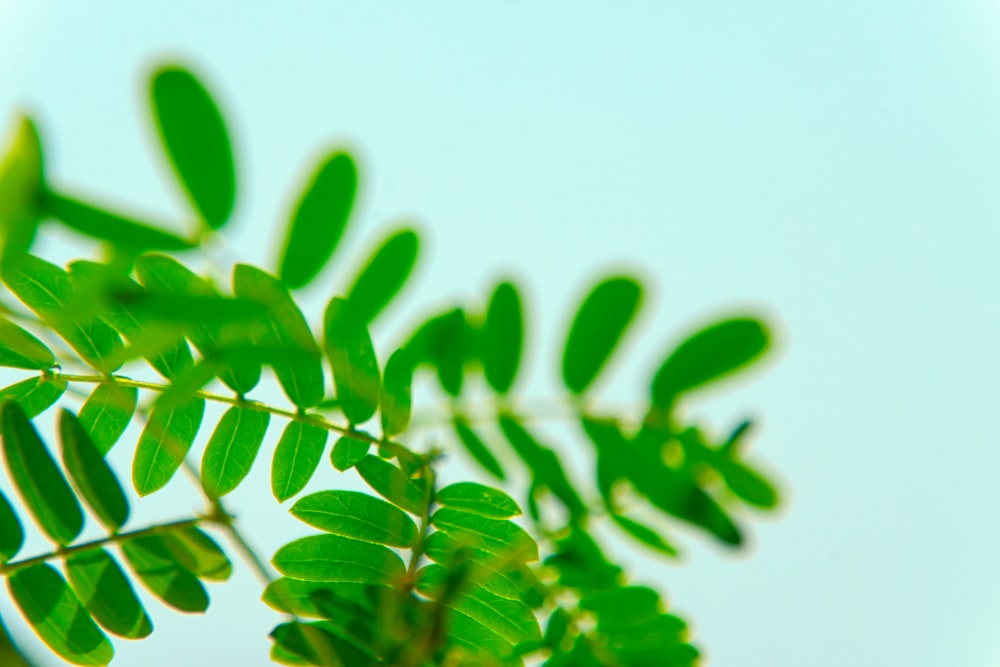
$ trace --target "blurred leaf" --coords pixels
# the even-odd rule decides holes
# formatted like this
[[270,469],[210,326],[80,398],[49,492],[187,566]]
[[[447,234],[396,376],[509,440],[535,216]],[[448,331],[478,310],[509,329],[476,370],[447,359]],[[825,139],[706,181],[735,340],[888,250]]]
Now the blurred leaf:
[[167,547],[162,536],[156,535],[133,538],[120,544],[127,561],[145,587],[154,595],[166,604],[179,611],[190,613],[202,613],[207,609],[209,602],[208,596],[203,586],[196,576],[179,562]]
[[420,516],[424,513],[425,493],[401,470],[395,466],[373,455],[366,455],[355,466],[356,470],[372,489],[399,507],[413,514]]
[[564,384],[574,393],[581,394],[591,385],[607,362],[633,319],[641,302],[642,288],[635,279],[624,277],[607,278],[595,286],[578,310],[570,329],[564,349],[562,371]]
[[195,247],[192,242],[156,227],[97,207],[79,200],[47,190],[41,199],[41,205],[48,215],[62,222],[68,227],[89,237],[110,242],[117,246],[140,252],[150,250],[179,251]]
[[258,453],[267,429],[270,415],[266,412],[237,406],[228,409],[217,426],[204,451],[201,468],[202,485],[209,497],[218,498],[234,490],[249,472]]
[[35,667],[19,649],[15,644],[3,623],[2,619],[0,619],[0,663],[7,667]]
[[322,667],[366,667],[385,664],[375,658],[367,648],[337,635],[334,631],[338,629],[325,622],[309,623],[296,622],[282,623],[270,633],[275,642],[271,655],[293,656],[304,662],[292,664],[318,665]]
[[642,543],[655,550],[673,557],[679,556],[676,548],[664,539],[665,538],[652,528],[618,513],[614,511],[611,515],[612,520],[627,533]]
[[60,398],[67,388],[67,381],[57,377],[48,379],[40,377],[33,377],[0,390],[0,404],[7,400],[15,401],[22,409],[28,418],[32,419],[42,413],[54,404]]
[[164,407],[154,405],[138,443],[133,463],[132,474],[133,484],[139,496],[145,496],[163,487],[174,475],[186,456],[199,429],[205,408],[205,401],[201,397]]
[[363,493],[346,490],[327,490],[306,496],[297,501],[290,511],[292,515],[310,525],[326,532],[346,537],[397,547],[410,548],[417,534],[416,526],[411,518],[393,505]]
[[435,500],[442,505],[476,513],[490,518],[505,519],[520,515],[522,510],[513,499],[502,491],[473,482],[460,482],[443,487],[435,496]]
[[5,270],[12,262],[16,262],[28,252],[34,239],[40,216],[38,200],[44,181],[44,162],[37,128],[30,118],[20,115],[16,120],[13,139],[7,152],[0,163],[0,234],[4,235],[3,262]]
[[488,383],[498,394],[506,394],[510,389],[516,376],[521,357],[524,333],[523,310],[520,297],[514,285],[508,282],[501,282],[495,289],[490,300],[483,329],[482,358],[484,372]]
[[323,582],[349,582],[392,585],[400,581],[406,571],[403,562],[396,554],[386,547],[340,536],[324,534],[302,538],[285,545],[278,550],[272,561],[279,572],[294,579]]
[[273,495],[281,503],[299,493],[307,484],[319,465],[328,436],[327,430],[314,425],[296,421],[290,421],[284,430],[274,453],[271,478]]
[[8,590],[23,615],[45,644],[55,653],[69,662],[78,665],[103,666],[110,662],[114,654],[112,645],[83,608],[75,595],[58,571],[48,564],[38,564],[15,572],[8,577]]
[[678,395],[719,379],[756,361],[769,348],[770,336],[763,322],[750,318],[734,318],[716,323],[694,334],[679,344],[659,368],[652,381],[651,394],[654,405],[666,408],[672,405]]
[[66,560],[66,572],[75,594],[83,605],[100,625],[110,632],[124,638],[137,639],[148,636],[152,631],[152,624],[128,579],[114,558],[103,549],[96,548],[72,554]]
[[300,198],[289,225],[279,264],[279,277],[291,288],[300,288],[312,281],[330,259],[340,240],[351,213],[357,189],[357,174],[354,162],[350,156],[344,153],[329,154],[318,166]]
[[205,87],[192,73],[177,66],[167,66],[159,69],[151,76],[150,87],[152,109],[159,136],[172,166],[192,204],[210,229],[219,229],[229,220],[235,203],[236,180],[231,143],[221,112]]
[[430,523],[440,530],[460,540],[466,541],[469,546],[497,555],[504,555],[513,551],[522,554],[523,560],[533,561],[538,559],[537,545],[525,530],[510,521],[491,519],[479,514],[446,507],[434,511]]
[[112,298],[123,306],[136,318],[147,323],[166,323],[211,326],[225,325],[241,321],[245,323],[262,318],[266,313],[266,309],[254,300],[224,297],[216,294],[181,294],[151,290],[129,290],[112,293]]
[[129,513],[128,503],[116,477],[75,415],[64,408],[59,413],[59,431],[63,464],[79,493],[97,517],[111,533],[116,533],[127,520]]
[[134,387],[127,386],[112,381],[98,384],[84,404],[79,413],[79,420],[101,454],[106,454],[119,439],[129,424],[135,412],[139,391]]
[[505,474],[502,467],[483,441],[472,429],[465,417],[457,416],[452,421],[459,440],[469,454],[489,473],[501,481],[505,479]]
[[430,364],[435,367],[442,389],[452,397],[460,395],[463,382],[464,368],[467,361],[475,358],[475,334],[468,322],[464,309],[456,308],[430,319],[420,326],[405,345],[406,349],[410,351],[416,364]]
[[0,564],[6,563],[19,552],[24,542],[24,532],[20,520],[4,494],[0,491]]
[[749,504],[764,509],[774,509],[779,503],[778,493],[772,484],[759,473],[743,463],[724,459],[717,462],[716,468],[731,491],[740,498]]
[[404,432],[408,426],[411,417],[412,399],[413,361],[410,354],[405,348],[401,348],[390,356],[385,366],[379,402],[381,417],[381,425],[384,437],[388,438]]
[[19,326],[7,319],[0,317],[0,366],[33,370],[43,370],[51,368],[55,363],[52,352],[41,341]]
[[555,540],[556,546],[555,553],[545,559],[544,563],[558,570],[560,584],[565,587],[590,589],[617,586],[621,578],[621,568],[607,561],[593,538],[580,525],[571,525],[566,533]]
[[359,317],[367,323],[371,323],[402,289],[412,270],[418,255],[419,241],[417,234],[412,229],[401,229],[388,236],[371,257],[356,278],[348,293],[347,299],[354,305]]
[[331,461],[333,466],[338,470],[342,472],[353,467],[360,461],[366,457],[370,448],[370,444],[349,436],[343,436],[336,442],[331,454]]
[[83,515],[75,496],[38,434],[22,409],[15,403],[7,401],[0,407],[2,424],[3,448],[9,474],[22,499],[41,529],[58,545],[67,545],[79,535],[83,525]]
[[227,581],[232,573],[232,563],[216,542],[207,533],[194,526],[188,525],[178,528],[174,528],[161,535],[165,547],[173,559],[187,570],[201,579],[213,581]]
[[333,369],[335,386],[341,409],[351,424],[360,424],[371,418],[378,407],[380,390],[380,375],[373,345],[366,326],[350,303],[340,298],[333,298],[328,305],[324,319],[324,336],[326,351]]

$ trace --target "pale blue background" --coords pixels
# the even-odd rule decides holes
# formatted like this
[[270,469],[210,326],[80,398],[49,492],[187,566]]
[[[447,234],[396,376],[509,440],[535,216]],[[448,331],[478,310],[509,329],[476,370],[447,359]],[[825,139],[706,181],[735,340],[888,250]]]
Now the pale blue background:
[[[769,313],[779,325],[781,353],[763,374],[695,407],[724,427],[748,412],[766,417],[754,452],[784,482],[789,504],[780,519],[754,523],[752,552],[735,558],[685,533],[688,557],[682,568],[640,555],[632,559],[638,580],[668,586],[675,607],[693,619],[712,666],[827,667],[883,665],[989,667],[1000,663],[1000,490],[994,482],[1000,461],[998,316],[1000,185],[1000,3],[995,0],[807,0],[663,2],[288,2],[68,2],[0,0],[0,110],[8,118],[16,105],[33,109],[46,136],[53,178],[171,221],[187,215],[150,141],[142,81],[150,63],[174,55],[196,66],[217,91],[233,124],[240,160],[242,193],[230,256],[271,264],[282,213],[320,146],[348,146],[358,154],[364,174],[359,213],[333,269],[305,296],[313,312],[340,288],[380,234],[401,220],[414,220],[426,234],[420,276],[379,332],[383,350],[426,308],[486,295],[496,277],[513,274],[530,286],[532,375],[519,386],[530,396],[552,396],[558,347],[570,310],[598,269],[637,271],[656,286],[638,333],[601,390],[611,404],[630,404],[641,396],[652,364],[683,330],[733,309]],[[149,604],[158,631],[144,643],[117,642],[121,665],[265,665],[266,633],[277,618],[259,604],[257,586],[242,566],[231,583],[215,587],[207,622]],[[263,551],[304,532],[270,498],[265,464],[231,497]],[[141,505],[135,522],[187,513],[198,501],[182,482]],[[314,488],[342,483],[325,463]],[[5,617],[22,637],[24,625],[3,600]],[[121,444],[114,455],[127,475],[129,450]],[[46,239],[45,251],[65,252],[63,239]],[[566,452],[579,445],[548,431]]]

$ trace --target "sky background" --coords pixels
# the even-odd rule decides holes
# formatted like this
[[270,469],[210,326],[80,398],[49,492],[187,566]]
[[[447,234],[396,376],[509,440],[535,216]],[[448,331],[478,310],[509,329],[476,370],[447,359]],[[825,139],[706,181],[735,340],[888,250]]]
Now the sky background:
[[[189,218],[151,138],[145,79],[154,64],[176,60],[194,67],[215,91],[231,124],[239,162],[241,196],[228,247],[217,256],[273,266],[287,210],[316,159],[332,147],[348,147],[361,163],[361,191],[356,217],[330,269],[301,297],[313,313],[345,284],[383,234],[403,223],[419,226],[424,250],[417,277],[376,333],[383,351],[427,310],[457,301],[483,302],[497,279],[514,276],[527,291],[531,331],[523,395],[553,397],[566,321],[590,284],[603,273],[627,271],[643,277],[650,293],[639,327],[598,389],[609,405],[637,404],[665,351],[683,334],[723,314],[751,312],[769,316],[778,330],[778,350],[764,371],[693,403],[690,412],[726,429],[747,414],[762,417],[753,459],[780,478],[787,502],[780,516],[753,522],[751,549],[735,556],[682,529],[686,557],[679,567],[616,541],[613,554],[630,563],[636,580],[665,587],[675,608],[692,620],[712,666],[828,667],[880,665],[989,667],[1000,663],[1000,569],[998,439],[1000,286],[1000,1],[994,0],[555,2],[141,2],[0,0],[0,113],[27,108],[39,119],[53,182],[163,221]],[[144,642],[116,642],[120,665],[264,665],[275,615],[258,602],[260,588],[242,565],[229,584],[212,586],[207,622],[148,603],[157,631]],[[230,501],[263,553],[310,529],[297,525],[270,496],[266,443],[261,463]],[[199,501],[182,480],[137,506],[134,523],[188,514]],[[78,239],[56,235],[42,240],[42,253],[92,252]],[[45,655],[5,598],[0,609],[25,645]],[[310,489],[356,483],[323,464]],[[135,428],[111,454],[126,478]],[[554,428],[546,432],[564,453],[583,446]]]

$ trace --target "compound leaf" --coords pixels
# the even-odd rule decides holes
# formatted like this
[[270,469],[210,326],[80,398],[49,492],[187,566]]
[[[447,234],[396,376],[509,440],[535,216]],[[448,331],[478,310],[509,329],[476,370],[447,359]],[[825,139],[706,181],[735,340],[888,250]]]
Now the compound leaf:
[[435,495],[435,500],[442,505],[476,513],[488,517],[498,519],[505,519],[522,514],[521,509],[513,499],[502,491],[473,482],[461,482],[444,487]]
[[362,424],[373,416],[378,406],[380,395],[380,373],[373,345],[367,327],[350,302],[335,297],[328,303],[324,319],[324,340],[333,371],[336,390],[341,409],[351,424]]
[[381,458],[371,455],[367,455],[355,464],[355,468],[364,480],[379,494],[402,509],[418,516],[422,514],[425,501],[425,493],[402,470]]
[[38,377],[33,377],[10,386],[0,391],[0,404],[7,400],[13,401],[19,405],[29,419],[33,419],[53,405],[60,398],[67,388],[67,382],[59,377],[46,378]]
[[472,458],[478,462],[484,469],[499,480],[505,480],[505,473],[500,464],[481,438],[475,432],[464,417],[456,416],[452,422],[460,442]]
[[371,445],[367,442],[361,441],[349,436],[342,436],[336,443],[331,453],[331,463],[338,470],[342,472],[357,465],[368,453]]
[[199,613],[206,611],[209,603],[208,596],[203,586],[196,576],[181,564],[166,545],[163,536],[154,535],[133,538],[121,544],[122,550],[130,566],[147,589],[166,604],[182,612]]

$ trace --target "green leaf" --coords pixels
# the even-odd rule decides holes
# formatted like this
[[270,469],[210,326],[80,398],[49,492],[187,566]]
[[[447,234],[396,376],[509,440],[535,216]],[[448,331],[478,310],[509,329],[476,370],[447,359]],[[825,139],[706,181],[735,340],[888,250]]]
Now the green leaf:
[[276,643],[272,648],[272,657],[294,656],[292,664],[318,665],[322,667],[373,667],[384,664],[373,656],[369,648],[339,636],[334,632],[340,629],[325,622],[308,623],[290,622],[277,626],[270,635]]
[[411,337],[405,347],[412,353],[417,364],[428,363],[435,367],[442,389],[451,396],[460,396],[462,387],[466,362],[476,357],[476,348],[475,333],[467,320],[465,311],[459,307],[426,321]]
[[299,200],[290,222],[279,262],[279,276],[290,288],[300,288],[312,281],[330,259],[340,240],[349,218],[357,190],[357,174],[354,162],[350,156],[344,153],[332,153],[319,164]]
[[731,491],[737,496],[749,504],[764,509],[773,509],[778,505],[779,499],[777,491],[771,483],[756,471],[743,463],[722,459],[716,463],[716,468]]
[[175,528],[161,535],[164,545],[173,559],[187,570],[202,579],[212,581],[227,581],[232,573],[232,563],[216,542],[207,533],[194,526],[188,525],[179,528]]
[[79,420],[102,455],[106,454],[119,439],[129,424],[135,412],[138,396],[138,389],[111,381],[97,385],[80,410]]
[[235,202],[236,181],[231,144],[221,112],[205,87],[191,72],[176,66],[167,66],[156,71],[151,78],[150,91],[153,114],[159,136],[172,166],[192,204],[210,229],[219,229],[230,219]]
[[651,548],[667,555],[674,557],[678,556],[678,550],[668,542],[655,530],[639,522],[633,520],[616,512],[612,512],[611,517],[616,524],[623,530],[634,538]]
[[90,365],[102,373],[112,373],[118,366],[110,364],[109,360],[122,353],[122,342],[118,334],[108,324],[92,313],[88,313],[75,298],[75,290],[67,274],[63,269],[31,255],[25,255],[12,267],[6,267],[3,276],[4,280],[13,293],[42,319],[46,322]]
[[280,503],[297,494],[306,486],[319,465],[328,436],[327,430],[314,425],[297,421],[290,421],[284,430],[274,453],[271,475],[272,492]]
[[60,398],[67,388],[67,382],[59,377],[48,378],[34,377],[9,386],[0,391],[0,404],[7,400],[15,401],[22,409],[28,418],[34,418],[49,408]]
[[504,519],[520,515],[522,510],[513,499],[502,491],[473,482],[461,482],[444,487],[436,494],[435,500],[442,505],[476,513],[491,518]]
[[377,409],[381,390],[378,364],[372,342],[366,326],[349,302],[339,298],[333,298],[328,305],[324,317],[324,339],[327,353],[333,369],[335,386],[341,409],[351,424],[360,424],[371,418]]
[[127,520],[129,513],[128,503],[116,477],[75,415],[66,409],[61,409],[59,419],[59,430],[63,465],[68,472],[76,488],[98,518],[112,534],[117,531]]
[[377,609],[379,592],[389,590],[364,584],[348,583],[328,583],[304,581],[282,577],[271,582],[265,590],[261,600],[277,611],[312,618],[329,618],[332,605],[329,603],[334,599],[343,606],[370,613]]
[[131,218],[111,212],[76,199],[47,190],[42,197],[41,204],[47,214],[63,223],[68,227],[89,237],[110,242],[116,246],[137,252],[152,250],[177,251],[185,250],[195,247],[193,243],[174,234]]
[[538,559],[538,549],[534,541],[524,529],[509,521],[492,519],[474,513],[446,507],[437,510],[431,517],[431,523],[440,530],[460,540],[466,540],[468,546],[497,555],[504,555],[514,552],[521,554],[525,561],[533,561]]
[[387,438],[397,435],[405,431],[409,424],[412,406],[412,385],[414,368],[412,357],[405,348],[401,348],[390,356],[385,366],[379,401],[381,414],[381,424],[383,435]]
[[346,490],[329,490],[308,495],[297,501],[290,511],[292,515],[310,525],[326,532],[346,537],[397,547],[410,548],[417,535],[416,526],[411,518],[393,505],[364,493]]
[[323,582],[348,582],[393,585],[401,580],[405,573],[405,567],[400,557],[386,547],[336,535],[318,535],[298,539],[280,548],[271,561],[280,573],[295,579]]
[[476,460],[486,471],[501,481],[505,479],[505,472],[485,443],[472,429],[467,419],[461,416],[456,416],[453,421],[454,428],[460,442],[472,458]]
[[26,254],[33,242],[40,218],[38,196],[43,187],[44,175],[44,164],[38,131],[33,121],[29,117],[21,116],[17,118],[13,140],[8,151],[0,164],[0,229],[4,230],[3,264],[7,265],[18,260]]
[[607,278],[594,287],[578,310],[568,334],[563,356],[562,373],[565,386],[576,394],[581,394],[592,384],[612,354],[638,310],[642,295],[642,288],[635,279],[624,277]]
[[21,523],[12,507],[4,494],[0,491],[0,564],[5,563],[16,555],[24,544],[24,533]]
[[133,538],[120,544],[127,561],[145,587],[154,595],[168,605],[179,611],[191,613],[201,613],[207,609],[209,602],[208,596],[203,586],[196,576],[183,565],[169,550],[162,536],[154,535]]
[[154,405],[138,443],[132,469],[133,484],[139,496],[145,496],[161,488],[169,482],[185,458],[199,429],[205,408],[205,401],[201,398],[195,398],[187,401],[176,403],[164,408]]
[[15,403],[7,401],[0,407],[2,424],[3,446],[7,469],[22,499],[41,528],[58,545],[67,545],[79,535],[83,524],[83,514],[74,494],[23,410]]
[[733,318],[716,323],[694,334],[679,344],[659,368],[652,381],[651,396],[654,404],[665,408],[670,406],[679,395],[726,376],[754,362],[768,349],[770,342],[769,332],[762,322],[751,318]]
[[359,440],[350,436],[342,436],[337,441],[331,453],[331,463],[338,470],[342,472],[354,467],[359,462],[366,457],[370,448],[370,443]]
[[385,239],[382,244],[369,259],[349,290],[347,298],[354,306],[360,318],[367,323],[372,322],[401,290],[409,276],[417,259],[419,244],[418,235],[412,229],[402,229],[395,232]]
[[264,438],[269,421],[269,413],[249,408],[234,406],[227,410],[220,421],[207,445],[202,459],[201,472],[202,485],[209,496],[218,498],[234,490],[250,471]]
[[2,619],[0,619],[0,663],[7,667],[33,667],[11,638],[9,633],[3,623]]
[[50,368],[56,363],[52,353],[41,341],[19,326],[7,319],[0,317],[0,366],[33,370],[45,370]]
[[275,372],[286,395],[298,407],[304,409],[315,406],[323,399],[324,383],[322,364],[322,355],[304,316],[289,293],[288,288],[277,279],[258,268],[238,263],[233,269],[233,290],[238,297],[253,300],[266,306],[269,314],[262,323],[262,332],[257,338],[258,343],[295,347],[316,358],[292,363],[275,365]]
[[199,325],[214,327],[242,322],[245,326],[250,321],[261,319],[266,313],[266,309],[254,300],[224,297],[216,294],[181,294],[162,292],[155,290],[131,290],[125,291],[116,291],[111,294],[112,299],[123,306],[134,316],[141,321],[151,324]]
[[518,370],[522,352],[524,329],[522,303],[516,287],[508,282],[502,282],[495,288],[489,303],[483,330],[482,355],[483,369],[488,383],[498,394],[506,394],[513,384]]
[[138,639],[148,636],[152,631],[152,624],[128,579],[114,558],[103,549],[96,548],[72,554],[66,560],[66,572],[73,589],[82,604],[100,625],[113,634],[130,639]]
[[93,621],[58,571],[48,564],[38,564],[15,572],[8,578],[8,590],[21,612],[38,635],[52,651],[69,662],[76,665],[99,666],[107,665],[113,659],[114,651],[110,642]]
[[372,489],[402,509],[419,516],[423,514],[426,500],[423,490],[401,470],[387,461],[372,455],[367,455],[355,465],[356,470]]

